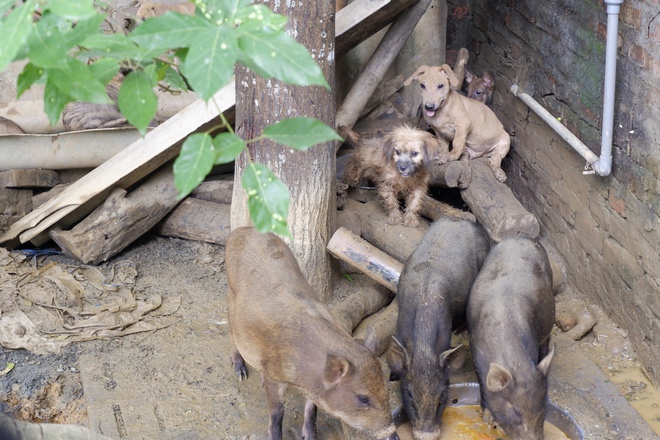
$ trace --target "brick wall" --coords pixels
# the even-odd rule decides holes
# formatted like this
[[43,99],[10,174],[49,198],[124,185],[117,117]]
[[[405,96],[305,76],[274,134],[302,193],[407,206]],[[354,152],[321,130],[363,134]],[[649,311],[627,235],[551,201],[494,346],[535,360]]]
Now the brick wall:
[[548,237],[566,260],[570,284],[588,300],[606,310],[617,324],[627,330],[640,360],[656,379],[660,379],[660,237],[658,217],[660,213],[660,40],[660,4],[659,0],[625,1],[620,13],[612,175],[607,177],[581,174],[586,161],[508,91],[515,82],[560,120],[596,154],[600,155],[600,131],[607,20],[606,5],[602,0],[517,0],[449,0],[447,61],[461,47],[467,47],[471,54],[470,66],[479,74],[486,68],[496,72],[494,110],[512,136],[512,149],[503,165],[509,177],[508,183],[522,203],[540,219],[543,236]]

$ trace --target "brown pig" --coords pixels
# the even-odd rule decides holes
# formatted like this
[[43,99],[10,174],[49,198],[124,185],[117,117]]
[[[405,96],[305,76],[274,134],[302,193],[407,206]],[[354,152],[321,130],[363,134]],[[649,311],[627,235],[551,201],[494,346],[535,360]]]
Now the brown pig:
[[303,275],[292,252],[282,240],[272,233],[261,234],[252,227],[244,227],[233,230],[227,241],[225,263],[228,281],[228,306],[231,359],[239,381],[248,376],[247,364],[261,373],[268,400],[270,418],[268,439],[282,439],[283,395],[286,388],[292,386],[302,391],[307,398],[302,433],[305,440],[316,439],[316,406],[353,427],[379,439],[398,440],[390,410],[385,378],[378,359],[373,352],[375,341],[372,334],[363,345],[354,340],[337,322],[327,307],[319,301]]

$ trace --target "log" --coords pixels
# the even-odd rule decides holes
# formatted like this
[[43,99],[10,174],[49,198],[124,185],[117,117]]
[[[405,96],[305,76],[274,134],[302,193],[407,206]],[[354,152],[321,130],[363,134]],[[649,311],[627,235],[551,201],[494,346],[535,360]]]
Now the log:
[[215,180],[207,180],[203,182],[191,192],[190,196],[202,200],[224,204],[231,204],[233,189],[233,174],[229,179]]
[[537,217],[524,208],[507,185],[496,180],[494,175],[485,157],[469,160],[472,171],[472,179],[468,188],[461,190],[461,196],[480,222],[484,225],[493,240],[500,241],[505,238],[522,234],[534,238],[539,237],[540,227]]
[[416,128],[420,118],[403,118],[405,119],[393,120],[372,120],[362,119],[354,125],[353,130],[362,138],[381,136],[396,127],[406,124]]
[[[406,40],[430,4],[431,0],[419,0],[404,11],[396,18],[379,44],[373,55],[366,64],[362,72],[344,100],[336,115],[336,126],[344,125],[351,129],[358,118],[360,113],[377,87],[382,81],[387,70],[394,60]],[[349,10],[347,6],[339,12]],[[337,142],[336,149],[341,146]]]
[[68,187],[61,193],[48,201],[13,225],[4,235],[0,236],[0,243],[5,243],[6,247],[14,246],[31,240],[38,245],[46,241],[45,231],[60,221],[61,227],[68,227],[101,203],[112,188],[116,186],[127,188],[152,172],[177,155],[180,147],[179,143],[189,134],[199,129],[235,104],[235,88],[233,81],[214,95],[208,104],[202,99],[197,100],[153,130]]
[[178,192],[174,186],[172,164],[167,164],[146,181],[130,193],[121,188],[115,188],[107,199],[86,218],[69,231],[54,229],[50,231],[50,236],[62,249],[65,255],[78,259],[86,264],[97,264],[112,257],[153,227],[180,202],[177,200]]
[[419,226],[414,228],[401,225],[388,225],[386,222],[388,216],[378,201],[361,204],[358,202],[348,203],[349,209],[355,209],[360,219],[360,223],[362,232],[362,237],[370,243],[392,257],[400,261],[405,262],[409,256],[417,246],[422,239],[429,226],[424,222]]
[[359,116],[360,118],[365,116],[374,109],[402,88],[405,79],[403,75],[400,74],[385,83],[381,83],[377,88],[363,109]]
[[336,13],[335,36],[335,57],[338,58],[389,24],[404,10],[413,4],[416,0],[355,0],[345,6],[337,5],[341,9]]
[[422,201],[422,207],[420,213],[421,215],[434,221],[442,217],[450,217],[461,218],[473,221],[476,221],[476,217],[470,212],[462,211],[447,204],[437,200],[427,195],[425,195]]
[[328,243],[327,248],[332,255],[352,265],[379,283],[383,285],[393,292],[396,292],[398,280],[400,274],[403,268],[403,263],[395,259],[373,246],[365,240],[349,231],[347,228],[340,227],[333,235]]
[[452,161],[438,165],[433,165],[430,169],[430,185],[443,187],[464,189],[469,186],[472,178],[472,171],[470,165],[465,161]]
[[156,232],[164,236],[180,238],[224,245],[230,233],[230,204],[220,203],[189,197],[176,207],[172,212],[168,214],[158,226]]
[[357,339],[364,339],[369,326],[373,327],[376,333],[376,349],[375,353],[378,357],[385,353],[388,348],[391,336],[395,334],[396,330],[398,315],[398,303],[396,297],[387,307],[376,313],[364,319],[356,328],[353,333],[353,337]]
[[56,171],[40,169],[14,169],[0,172],[0,187],[11,188],[51,188],[59,183],[59,177]]
[[384,286],[374,282],[372,279],[358,274],[350,281],[344,279],[339,281],[339,283],[350,283],[350,288],[351,294],[342,300],[334,304],[329,305],[330,310],[342,327],[351,333],[364,317],[371,315],[389,304],[392,299],[392,293]]

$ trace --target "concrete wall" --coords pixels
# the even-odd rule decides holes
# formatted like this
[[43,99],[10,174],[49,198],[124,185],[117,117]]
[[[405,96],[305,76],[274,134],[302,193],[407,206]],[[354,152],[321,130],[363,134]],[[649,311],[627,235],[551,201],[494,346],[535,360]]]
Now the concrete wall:
[[600,131],[607,17],[603,0],[487,0],[449,0],[448,23],[448,61],[459,47],[467,47],[471,54],[470,66],[479,74],[486,68],[496,72],[494,110],[512,136],[512,148],[503,166],[509,177],[508,183],[521,201],[542,222],[542,235],[555,245],[567,262],[569,283],[587,300],[604,308],[618,325],[626,329],[641,362],[656,379],[660,379],[660,237],[658,217],[660,208],[660,0],[625,1],[620,16],[612,176],[582,175],[585,161],[508,90],[514,81],[540,102],[598,155],[600,151]]

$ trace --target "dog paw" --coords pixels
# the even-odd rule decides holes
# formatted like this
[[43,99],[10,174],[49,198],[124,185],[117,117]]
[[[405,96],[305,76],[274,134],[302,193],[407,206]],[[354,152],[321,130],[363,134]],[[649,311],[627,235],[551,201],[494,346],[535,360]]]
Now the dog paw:
[[407,227],[418,227],[420,224],[419,219],[415,216],[406,216],[404,219],[403,225]]
[[403,218],[400,212],[396,211],[394,212],[390,212],[388,216],[388,218],[386,222],[388,225],[398,225],[402,223]]
[[507,177],[505,173],[502,169],[498,168],[493,170],[495,177],[497,180],[503,183],[505,182]]

